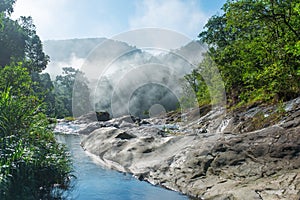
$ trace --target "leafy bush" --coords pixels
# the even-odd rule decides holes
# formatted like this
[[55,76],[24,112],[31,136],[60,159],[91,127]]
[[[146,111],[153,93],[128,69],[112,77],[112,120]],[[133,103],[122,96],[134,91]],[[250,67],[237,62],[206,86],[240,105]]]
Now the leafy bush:
[[[70,159],[64,146],[57,143],[53,134],[48,127],[49,123],[46,117],[42,112],[42,107],[39,100],[30,89],[32,82],[28,78],[29,74],[19,66],[13,66],[15,74],[9,73],[3,73],[9,71],[8,68],[1,69],[2,79],[6,80],[18,77],[16,80],[27,80],[21,83],[26,89],[21,90],[14,84],[5,88],[0,88],[0,181],[0,199],[60,199],[63,191],[70,188],[71,174],[72,169]],[[59,192],[53,193],[54,190]]]
[[[17,21],[10,19],[10,15],[13,11],[13,6],[16,0],[0,1],[0,199],[62,199],[62,192],[70,187],[71,166],[71,162],[65,148],[57,143],[53,134],[48,127],[49,124],[46,117],[43,113],[45,107],[34,91],[33,78],[34,72],[39,73],[46,68],[49,58],[42,50],[42,44],[39,38],[36,34],[35,28],[31,17],[22,17]],[[44,77],[44,83],[49,83],[50,78]],[[46,89],[51,88],[47,86]]]

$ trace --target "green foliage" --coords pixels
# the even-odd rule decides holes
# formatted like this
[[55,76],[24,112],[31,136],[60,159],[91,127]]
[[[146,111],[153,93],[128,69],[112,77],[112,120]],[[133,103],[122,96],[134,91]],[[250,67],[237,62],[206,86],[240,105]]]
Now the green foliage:
[[[198,68],[193,70],[191,74],[189,74],[184,77],[188,84],[193,90],[193,92],[195,92],[198,102],[199,106],[201,106],[209,104],[219,104],[223,102],[221,101],[225,101],[224,96],[224,91],[225,89],[217,67],[213,61],[208,54],[204,54],[204,57],[202,61],[199,65]],[[187,95],[184,96],[188,96],[188,93]]]
[[19,20],[19,24],[21,25],[23,33],[24,33],[26,37],[25,39],[26,43],[24,51],[25,51],[25,57],[24,66],[31,72],[42,72],[46,67],[49,61],[49,56],[45,55],[41,41],[39,37],[36,33],[35,26],[31,17],[21,17]]
[[0,90],[3,91],[7,88],[10,88],[10,93],[13,95],[21,96],[22,95],[29,95],[33,93],[33,92],[32,88],[33,84],[29,75],[29,73],[27,69],[22,67],[22,63],[13,63],[15,64],[11,64],[11,66],[6,66],[2,69],[0,71]]
[[[81,112],[83,113],[90,110],[91,105],[90,100],[90,96],[87,77],[86,79],[84,73],[71,67],[63,68],[63,74],[57,76],[54,83],[55,105],[55,115],[59,118],[61,118],[73,116],[72,108],[74,107],[78,110],[82,110]],[[74,97],[80,99],[80,101],[76,102],[80,105],[76,105],[73,101]],[[77,94],[79,96],[73,96]],[[88,105],[87,107],[84,105]]]
[[40,74],[35,72],[31,73],[31,78],[34,83],[32,88],[33,88],[34,91],[39,98],[39,99],[43,100],[44,104],[44,108],[45,114],[49,117],[55,117],[55,96],[53,92],[54,86],[49,74],[47,73]]
[[1,22],[2,28],[0,28],[0,66],[4,66],[8,65],[12,62],[22,62],[24,67],[28,69],[30,73],[33,72],[40,72],[45,69],[49,61],[49,57],[43,52],[42,44],[39,37],[36,33],[34,24],[31,17],[20,17],[19,21],[15,21],[6,16],[2,13]]
[[[26,18],[22,17],[19,22],[9,18],[13,10],[13,5],[16,0],[2,0],[0,3],[0,199],[58,199],[62,198],[62,192],[70,188],[71,164],[69,156],[66,151],[65,147],[57,143],[53,134],[49,128],[49,123],[43,111],[44,106],[41,102],[40,98],[47,99],[47,95],[51,89],[50,76],[37,74],[34,72],[41,72],[46,66],[48,62],[48,57],[43,53],[41,42],[35,31],[35,28],[30,17]],[[41,91],[43,86],[44,92]]]
[[[41,111],[41,104],[30,88],[32,84],[30,77],[26,69],[14,66],[10,67],[8,66],[0,71],[0,73],[9,76],[8,72],[13,72],[17,74],[11,74],[12,79],[4,89],[0,88],[0,163],[0,199],[48,199],[55,198],[52,193],[53,189],[57,188],[61,191],[69,188],[70,184],[71,163],[64,147],[57,143],[52,132],[48,128],[48,122],[46,117]],[[24,91],[16,87],[20,81]],[[15,72],[9,69],[17,69]],[[1,76],[1,80],[6,77]]]
[[299,74],[300,64],[299,42],[300,38],[300,21],[299,4],[298,0],[283,1],[251,0],[228,0],[223,7],[224,14],[210,18],[206,26],[206,30],[199,34],[199,39],[209,45],[209,54],[220,70],[222,77],[224,81],[228,99],[231,105],[242,102],[246,103],[256,101],[270,102],[271,101],[288,100],[299,95],[300,91],[300,78]]
[[11,61],[19,61],[23,60],[24,56],[25,45],[25,36],[22,31],[22,29],[17,22],[12,20],[8,18],[3,18],[2,21],[2,27],[0,30],[0,66],[2,66],[9,65]]
[[0,2],[0,13],[4,13],[11,14],[13,11],[13,6],[16,1],[17,0],[3,0],[1,1]]
[[11,89],[11,94],[19,96],[22,95],[36,95],[41,103],[41,101],[45,102],[41,105],[42,110],[50,117],[54,117],[55,97],[52,91],[53,91],[54,87],[49,74],[45,73],[43,74],[39,74],[35,72],[29,73],[28,68],[24,68],[22,63],[13,63],[9,66],[5,66],[0,72],[0,90],[5,90],[5,88],[10,87]]
[[[181,105],[184,107],[193,107],[197,104],[194,103],[198,103],[200,107],[201,106],[203,105],[210,104],[210,95],[208,87],[204,79],[201,75],[199,71],[201,71],[198,69],[194,69],[191,74],[186,75],[184,78],[188,84],[184,90],[185,92],[182,99],[181,100]],[[194,102],[196,97],[198,102]],[[195,95],[190,95],[193,94]]]

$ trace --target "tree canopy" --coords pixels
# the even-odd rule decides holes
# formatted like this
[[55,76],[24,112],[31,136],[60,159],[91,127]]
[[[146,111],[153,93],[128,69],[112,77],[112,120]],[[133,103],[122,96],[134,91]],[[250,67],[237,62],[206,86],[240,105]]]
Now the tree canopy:
[[13,13],[13,4],[16,2],[13,0],[6,0],[0,2],[0,13],[1,11],[0,20],[1,27],[0,30],[0,66],[4,67],[12,62],[22,62],[25,67],[31,72],[42,72],[46,67],[49,61],[49,57],[43,52],[43,48],[42,43],[39,37],[36,33],[35,26],[31,17],[20,17],[20,19],[16,21],[11,19],[9,16],[12,11]]
[[228,100],[231,105],[243,102],[288,100],[297,96],[300,94],[300,11],[300,0],[288,0],[284,1],[278,0],[228,0],[222,9],[225,13],[211,17],[205,26],[205,30],[199,34],[199,39],[209,46],[208,54],[216,64],[220,71],[225,84]]
[[4,0],[0,2],[0,13],[6,14],[10,14],[9,15],[13,12],[13,6],[16,1],[17,0]]
[[[69,116],[73,116],[73,108],[76,109],[76,112],[83,114],[91,110],[90,94],[88,85],[88,81],[83,72],[77,69],[70,67],[65,67],[62,74],[57,76],[54,84],[55,90],[54,88],[55,100],[55,115],[59,118]],[[72,101],[75,99],[77,101]]]

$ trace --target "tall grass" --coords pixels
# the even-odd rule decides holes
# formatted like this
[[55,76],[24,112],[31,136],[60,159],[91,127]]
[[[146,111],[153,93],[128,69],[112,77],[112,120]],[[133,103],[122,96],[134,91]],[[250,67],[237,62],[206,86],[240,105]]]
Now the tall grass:
[[70,159],[64,146],[57,143],[53,133],[47,128],[49,124],[46,117],[41,111],[41,105],[38,99],[33,95],[14,94],[8,86],[4,91],[0,91],[0,199],[61,199],[63,190],[69,190],[72,169]]

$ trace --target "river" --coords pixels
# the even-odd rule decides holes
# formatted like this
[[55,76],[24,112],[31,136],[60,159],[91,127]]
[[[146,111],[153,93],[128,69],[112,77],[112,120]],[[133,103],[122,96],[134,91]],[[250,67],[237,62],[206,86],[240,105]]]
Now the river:
[[160,187],[154,186],[146,182],[137,180],[129,174],[125,174],[112,170],[106,169],[99,165],[96,160],[95,157],[88,154],[80,147],[80,136],[71,134],[56,134],[58,141],[65,144],[70,152],[73,162],[75,173],[77,178],[74,184],[74,188],[69,192],[68,190],[67,199],[88,200],[151,200],[155,199],[170,200],[188,200],[188,197],[173,191],[168,190]]

